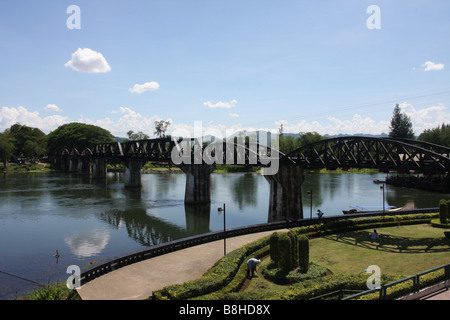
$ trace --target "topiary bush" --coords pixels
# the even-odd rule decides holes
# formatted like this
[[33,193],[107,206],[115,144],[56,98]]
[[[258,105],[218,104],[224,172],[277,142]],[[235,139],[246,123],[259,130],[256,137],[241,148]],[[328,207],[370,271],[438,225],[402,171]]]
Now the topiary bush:
[[298,261],[299,271],[300,273],[304,273],[308,272],[309,265],[309,239],[308,237],[304,235],[300,235],[297,239]]
[[293,269],[292,248],[292,244],[291,237],[286,233],[281,233],[278,240],[279,256],[278,264],[281,269],[285,271],[291,270]]
[[299,266],[298,246],[298,238],[296,234],[291,230],[290,229],[287,233],[291,241],[291,268],[295,268]]
[[279,245],[278,243],[280,232],[274,232],[270,237],[269,244],[270,242],[270,257],[273,262],[277,264],[278,264],[279,258]]

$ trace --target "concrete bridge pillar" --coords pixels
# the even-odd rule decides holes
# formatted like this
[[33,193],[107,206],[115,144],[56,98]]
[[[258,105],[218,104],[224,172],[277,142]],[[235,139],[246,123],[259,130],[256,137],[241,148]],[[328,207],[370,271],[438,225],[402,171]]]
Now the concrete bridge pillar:
[[302,202],[301,187],[308,171],[299,166],[280,166],[278,172],[274,175],[266,175],[264,176],[270,185],[270,193],[268,218],[268,222],[282,221],[287,220],[295,220],[303,218],[303,207]]
[[66,150],[63,151],[61,155],[60,162],[61,170],[64,172],[69,172],[70,170],[70,157],[69,153],[66,148]]
[[215,170],[215,165],[203,164],[181,164],[180,168],[186,175],[185,203],[186,204],[193,204],[210,203],[211,199],[210,184],[210,174]]
[[92,178],[97,179],[102,179],[106,178],[107,172],[107,162],[106,158],[97,158],[93,160],[92,174]]
[[83,174],[89,175],[92,173],[90,159],[87,157],[83,157],[83,155],[80,159],[80,162],[78,170],[79,170],[77,173],[85,175]]
[[131,159],[123,161],[123,163],[125,167],[125,187],[135,188],[139,188],[142,187],[141,174],[141,170],[145,162],[139,159]]
[[79,170],[80,165],[79,158],[73,155],[69,161],[69,172],[78,172]]

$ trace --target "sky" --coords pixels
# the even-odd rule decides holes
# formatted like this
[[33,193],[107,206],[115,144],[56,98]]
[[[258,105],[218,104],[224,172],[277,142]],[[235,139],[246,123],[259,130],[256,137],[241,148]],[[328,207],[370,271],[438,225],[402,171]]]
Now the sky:
[[319,1],[287,0],[274,1],[258,0],[130,0],[126,1],[58,0],[5,0],[0,2],[0,133],[16,123],[39,128],[47,134],[66,122],[79,122],[101,126],[117,136],[125,138],[128,131],[143,132],[154,138],[154,121],[164,120],[172,122],[167,133],[191,132],[200,125],[204,133],[221,131],[225,136],[237,130],[266,130],[277,131],[281,124],[285,133],[317,132],[323,135],[388,133],[393,111],[396,104],[410,117],[416,135],[450,121],[450,18],[450,2],[446,0],[323,0]]

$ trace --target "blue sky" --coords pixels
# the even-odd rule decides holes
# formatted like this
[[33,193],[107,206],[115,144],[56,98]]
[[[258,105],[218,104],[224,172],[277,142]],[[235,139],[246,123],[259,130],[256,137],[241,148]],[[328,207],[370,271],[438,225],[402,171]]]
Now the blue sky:
[[[49,1],[18,0],[0,2],[0,132],[17,122],[39,128],[47,133],[66,123],[76,121],[99,125],[119,136],[125,136],[128,130],[141,131],[153,136],[154,120],[171,120],[171,131],[179,129],[191,130],[195,123],[201,121],[204,130],[277,130],[282,122],[286,133],[316,131],[322,134],[379,134],[387,131],[396,102],[412,118],[415,134],[450,121],[450,60],[450,4],[449,0],[411,1],[348,0],[318,1],[285,0],[279,1],[233,0],[223,1],[213,0]],[[369,29],[367,23],[375,12],[366,12],[371,4],[379,7],[379,29]],[[75,12],[66,10],[73,4],[80,8],[79,20],[70,20]],[[80,29],[68,29],[68,21],[80,21]]]

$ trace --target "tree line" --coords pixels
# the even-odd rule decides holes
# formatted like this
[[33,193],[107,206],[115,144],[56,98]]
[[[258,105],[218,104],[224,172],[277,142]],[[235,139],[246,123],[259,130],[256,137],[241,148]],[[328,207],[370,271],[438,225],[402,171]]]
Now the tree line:
[[[36,162],[45,155],[60,153],[66,149],[71,150],[76,149],[81,151],[87,148],[91,148],[100,143],[114,142],[115,138],[109,131],[94,125],[73,122],[59,126],[58,128],[47,135],[39,129],[16,123],[2,133],[0,133],[0,159],[5,169],[8,162],[20,162],[24,159],[29,162]],[[162,120],[160,121],[155,121],[155,130],[154,134],[160,137],[166,137],[165,133],[171,122]],[[127,140],[137,140],[148,139],[149,137],[141,132],[136,133],[129,131]]]
[[[76,149],[80,152],[86,148],[93,148],[96,144],[116,141],[115,137],[108,131],[98,126],[74,122],[62,125],[47,135],[39,129],[16,123],[0,134],[0,159],[6,169],[8,161],[16,161],[21,158],[25,158],[31,162],[36,161],[46,154],[52,154],[61,152],[65,149],[71,150]],[[318,142],[326,138],[316,132],[301,132],[297,135],[284,134],[282,124],[279,129],[279,150],[285,154],[312,143]],[[411,118],[400,110],[398,103],[394,109],[393,115],[391,119],[389,137],[415,139]],[[436,128],[424,130],[417,138],[419,140],[450,147],[450,124],[443,124]],[[161,138],[166,137],[166,131],[171,124],[168,120],[155,121],[155,135]],[[148,135],[140,131],[136,133],[130,129],[127,133],[127,140],[140,140],[149,139]]]

